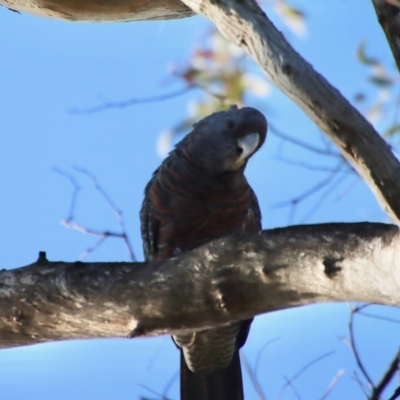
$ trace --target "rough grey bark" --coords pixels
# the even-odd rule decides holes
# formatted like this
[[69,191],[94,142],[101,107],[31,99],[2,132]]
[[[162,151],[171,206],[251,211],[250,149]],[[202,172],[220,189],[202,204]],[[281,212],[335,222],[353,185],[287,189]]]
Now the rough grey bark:
[[82,338],[125,337],[133,330],[132,336],[149,336],[211,327],[275,310],[321,302],[357,301],[400,306],[400,240],[399,229],[392,225],[369,223],[353,224],[328,224],[296,226],[266,231],[259,235],[238,235],[221,239],[182,255],[162,262],[142,263],[81,263],[48,262],[43,253],[36,263],[18,269],[0,271],[0,348],[50,341]]
[[56,18],[71,21],[91,21],[95,22],[110,21],[118,22],[158,20],[175,19],[193,16],[195,14],[179,0],[148,0],[144,1],[140,0],[82,0],[0,0],[0,4],[14,11],[23,12],[43,17]]
[[393,55],[398,69],[400,72],[400,2],[397,0],[372,0],[377,16],[379,22],[385,34]]
[[336,145],[369,186],[382,207],[396,223],[400,225],[400,164],[388,146],[371,125],[335,88],[295,51],[270,21],[254,0],[183,0],[184,3],[194,11],[207,17],[214,23],[227,40],[244,49],[258,64],[273,83],[306,112],[318,126]]

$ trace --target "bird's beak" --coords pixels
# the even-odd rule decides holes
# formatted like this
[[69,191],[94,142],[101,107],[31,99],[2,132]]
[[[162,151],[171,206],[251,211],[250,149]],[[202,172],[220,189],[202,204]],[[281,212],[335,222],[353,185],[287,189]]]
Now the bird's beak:
[[260,137],[258,133],[251,133],[239,139],[238,139],[237,143],[239,148],[242,149],[242,152],[237,160],[235,164],[240,165],[242,165],[249,156],[251,156],[256,149],[259,143],[260,139]]

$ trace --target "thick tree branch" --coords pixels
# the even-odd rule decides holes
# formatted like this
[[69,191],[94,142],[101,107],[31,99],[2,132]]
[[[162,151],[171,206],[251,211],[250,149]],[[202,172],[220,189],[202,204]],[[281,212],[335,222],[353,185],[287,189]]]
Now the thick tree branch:
[[398,69],[400,72],[400,1],[396,0],[372,0],[377,16],[379,22],[385,34],[393,55]]
[[179,0],[89,0],[0,0],[0,6],[4,6],[13,11],[24,12],[43,17],[57,18],[72,21],[112,21],[116,22],[121,21],[138,21],[161,20],[182,18],[192,16],[194,13]]
[[392,379],[394,378],[395,374],[399,371],[400,357],[400,351],[398,351],[378,385],[374,389],[372,394],[369,400],[377,400],[381,399],[381,396],[383,392],[387,387]]
[[194,11],[211,19],[223,35],[231,42],[244,49],[259,65],[275,85],[305,111],[319,127],[338,147],[344,155],[370,187],[382,207],[396,223],[400,225],[400,164],[386,143],[363,116],[334,88],[303,59],[290,45],[270,21],[254,0],[182,0]]
[[24,268],[0,271],[0,348],[49,341],[81,338],[124,337],[131,331],[133,336],[148,336],[210,327],[274,310],[322,302],[357,301],[400,306],[400,240],[399,229],[393,225],[362,223],[358,224],[329,224],[297,226],[266,231],[259,235],[241,235],[223,238],[175,258],[161,262],[143,263],[71,263],[47,261],[43,253],[37,262]]

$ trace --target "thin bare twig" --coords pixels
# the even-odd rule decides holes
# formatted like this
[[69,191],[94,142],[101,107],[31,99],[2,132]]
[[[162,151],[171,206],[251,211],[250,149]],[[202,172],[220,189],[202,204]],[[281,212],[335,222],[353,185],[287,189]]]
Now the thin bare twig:
[[[300,221],[300,223],[305,223],[322,205],[326,199],[347,177],[346,175],[341,175],[335,181],[335,176],[332,180],[325,191],[324,191],[314,205],[308,212]],[[335,174],[339,173],[341,171],[337,171]]]
[[170,379],[167,383],[164,389],[163,394],[164,397],[167,398],[168,391],[169,391],[174,383],[178,377],[179,375],[179,371],[177,371]]
[[68,228],[77,230],[83,233],[99,237],[99,240],[85,251],[81,256],[82,259],[85,258],[102,244],[107,237],[114,237],[122,239],[125,244],[130,257],[132,261],[135,261],[134,253],[126,230],[122,212],[115,206],[110,197],[99,184],[93,174],[82,168],[74,167],[75,170],[85,175],[91,179],[96,189],[116,215],[120,226],[121,232],[102,231],[91,229],[76,222],[75,219],[74,214],[78,193],[81,188],[77,183],[73,176],[57,168],[53,168],[54,171],[69,179],[74,188],[69,209],[69,214],[66,219],[62,221],[62,224]]
[[359,312],[358,315],[360,315],[371,318],[376,319],[377,319],[393,323],[400,324],[400,320],[397,320],[392,318],[381,316],[374,314],[367,313],[361,312]]
[[[99,240],[93,245],[88,248],[81,256],[81,259],[84,259],[89,256],[89,254],[96,250],[106,239],[106,238],[111,236],[118,237],[118,236],[111,234],[107,232],[103,233],[99,233],[97,234],[90,230],[82,231],[82,229],[76,229],[84,233],[91,234],[91,235],[100,236]],[[65,226],[74,229],[72,226],[69,226],[65,224],[62,224]]]
[[331,172],[328,177],[322,180],[315,185],[308,189],[304,192],[296,197],[290,200],[279,203],[276,204],[271,207],[273,208],[280,208],[288,206],[295,204],[297,204],[325,186],[333,180],[337,172],[341,169],[342,165],[340,162]]
[[198,83],[197,83],[193,85],[195,86],[195,87],[201,90],[210,96],[213,97],[223,103],[227,102],[228,98],[228,95],[226,94],[221,93],[217,93],[208,88],[206,85],[201,85]]
[[303,141],[293,137],[281,131],[269,122],[268,124],[268,128],[271,133],[283,139],[284,140],[294,144],[298,146],[320,155],[333,157],[338,158],[342,158],[343,156],[337,152],[333,152],[328,149],[322,149],[318,147],[314,146]]
[[263,392],[258,379],[257,378],[255,371],[252,369],[243,353],[241,353],[240,357],[246,370],[247,371],[254,388],[258,396],[258,400],[266,400],[266,398]]
[[400,349],[396,354],[394,358],[382,378],[378,385],[375,387],[370,398],[370,400],[379,400],[381,395],[388,385],[393,378],[395,374],[399,369],[400,355]]
[[362,381],[358,376],[357,372],[355,371],[354,370],[353,378],[358,384],[362,391],[365,396],[366,399],[368,399],[369,393],[369,388],[366,388],[364,383]]
[[[302,161],[294,160],[279,155],[275,157],[276,160],[290,165],[297,166],[307,169],[311,171],[322,172],[332,172],[332,167],[323,166],[319,165],[312,165]],[[346,174],[350,172],[348,171],[343,170],[345,171],[338,171],[344,174]]]
[[254,369],[255,374],[257,375],[259,365],[260,359],[261,361],[261,356],[264,350],[268,347],[273,343],[280,339],[279,337],[275,338],[274,338],[265,343],[258,352],[257,355],[255,362]]
[[354,169],[349,165],[347,166],[350,167],[350,171],[353,173],[354,173],[352,178],[353,178],[338,194],[336,197],[337,200],[339,200],[344,197],[352,190],[353,190],[356,185],[361,181],[358,175],[356,174]]
[[278,400],[281,396],[286,388],[304,372],[313,365],[317,363],[323,359],[332,355],[336,352],[332,351],[331,351],[329,352],[324,354],[311,361],[302,367],[293,377],[289,379],[285,378],[286,382],[286,383],[281,389],[276,397],[276,400]]
[[69,180],[74,189],[73,193],[72,194],[71,199],[68,216],[66,219],[67,221],[71,221],[73,218],[74,211],[77,198],[78,194],[81,189],[81,187],[77,182],[75,178],[75,177],[56,167],[53,167],[53,171],[63,176]]
[[[144,385],[140,384],[138,384],[138,386],[157,396],[158,396],[159,399],[164,400],[172,400],[166,397],[162,394],[159,393]],[[153,400],[147,397],[140,396],[140,399],[143,400]]]
[[394,393],[388,400],[395,400],[399,398],[400,398],[400,387],[397,387]]
[[[341,160],[338,165],[334,168],[328,176],[320,181],[315,185],[296,197],[288,201],[283,202],[272,205],[273,209],[277,208],[281,208],[285,207],[290,206],[291,208],[288,220],[288,224],[292,224],[294,220],[295,212],[299,203],[303,201],[307,198],[313,195],[334,181],[336,175],[340,170],[343,165]],[[332,189],[329,189],[327,193],[323,194],[321,198],[316,202],[316,207],[319,207],[323,202],[327,196],[343,179],[345,179],[346,175],[343,175],[339,180],[333,187]],[[312,213],[316,211],[315,206],[306,216],[308,219]]]
[[182,89],[169,93],[163,95],[155,96],[140,98],[132,98],[122,101],[105,101],[104,103],[94,107],[88,108],[75,108],[70,110],[70,114],[90,114],[116,108],[121,109],[137,104],[151,103],[168,100],[172,98],[180,96],[186,93],[190,90],[196,87],[192,85],[188,85]]
[[288,388],[289,386],[293,391],[298,400],[302,400],[301,396],[300,396],[292,382],[285,377],[284,378],[286,382]]
[[[306,150],[325,156],[332,156],[339,160],[337,167],[328,167],[312,165],[294,160],[287,159],[279,155],[275,158],[285,163],[300,166],[315,171],[321,171],[330,173],[329,176],[323,179],[304,193],[288,201],[271,206],[274,208],[289,206],[291,207],[288,218],[288,224],[293,224],[296,213],[298,204],[307,198],[315,194],[321,190],[326,186],[328,186],[327,190],[322,194],[315,204],[300,221],[300,223],[306,222],[319,208],[323,204],[325,200],[333,191],[338,186],[346,179],[350,172],[355,172],[354,170],[341,154],[331,150],[329,143],[325,143],[325,148],[317,147],[300,140],[280,131],[275,127],[269,123],[269,127],[270,131],[285,141],[289,142]],[[342,173],[343,175],[336,179],[336,174]]]
[[[353,323],[352,319],[354,318],[354,314],[371,305],[369,304],[364,304],[364,305],[354,308],[349,311],[351,312],[350,319],[351,326],[350,333],[350,341],[344,337],[339,337],[352,351],[355,356],[357,364],[363,366],[359,357],[355,344],[353,330]],[[352,377],[358,384],[361,390],[368,400],[369,393],[371,389],[371,384],[367,389],[364,383],[359,377],[355,370]]]
[[109,206],[114,212],[120,225],[121,231],[120,233],[115,233],[107,231],[105,232],[106,236],[112,236],[121,238],[124,242],[126,246],[127,250],[132,261],[135,261],[135,257],[134,254],[133,249],[129,240],[124,221],[122,213],[113,202],[110,197],[100,185],[94,175],[88,171],[82,168],[74,167],[74,169],[83,174],[89,177],[92,181],[96,189],[104,199],[105,199]]
[[363,309],[369,306],[368,304],[364,305],[351,309],[351,311],[349,323],[350,345],[351,348],[353,352],[357,365],[364,377],[370,385],[370,389],[375,390],[375,386],[371,378],[367,372],[361,360],[359,353],[355,344],[354,331],[354,315]]
[[321,400],[325,400],[328,396],[333,390],[337,384],[340,378],[344,375],[345,371],[344,369],[340,369],[335,375],[332,380],[327,389],[323,395],[320,399]]

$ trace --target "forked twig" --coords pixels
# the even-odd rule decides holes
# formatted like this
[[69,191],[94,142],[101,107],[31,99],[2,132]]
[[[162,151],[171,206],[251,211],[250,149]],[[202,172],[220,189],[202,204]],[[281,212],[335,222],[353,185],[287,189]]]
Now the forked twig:
[[362,362],[358,351],[355,343],[354,330],[354,315],[363,309],[369,306],[369,304],[367,304],[351,309],[349,324],[350,343],[349,344],[352,350],[358,367],[364,377],[370,386],[370,390],[374,390],[375,388],[374,384],[372,380]]
[[258,396],[258,400],[266,400],[266,398],[263,392],[260,384],[257,378],[255,370],[252,369],[243,353],[241,353],[240,357],[246,370],[247,371],[254,388]]
[[380,397],[384,390],[388,385],[393,378],[395,374],[399,369],[400,357],[400,350],[399,350],[390,364],[387,370],[379,383],[374,389],[372,394],[370,398],[370,400],[378,400],[382,397]]
[[368,399],[370,389],[365,387],[365,385],[359,377],[356,370],[355,372],[354,370],[353,378],[358,384],[362,391],[365,396],[366,399]]
[[168,392],[178,377],[179,375],[179,371],[177,371],[170,379],[167,383],[164,389],[163,394],[163,395],[166,399],[167,397]]
[[[161,399],[162,400],[171,400],[170,398],[166,397],[162,394],[159,393],[144,385],[140,384],[138,384],[138,386],[157,396],[158,396],[158,398],[157,400]],[[140,400],[154,400],[147,397],[140,396]]]
[[265,343],[258,352],[257,355],[255,362],[254,369],[255,374],[257,375],[259,365],[260,359],[261,361],[261,356],[264,350],[268,347],[273,343],[280,339],[281,338],[278,337],[274,338]]
[[305,149],[320,155],[332,157],[337,158],[343,158],[343,156],[337,152],[331,150],[327,148],[325,149],[315,146],[296,138],[281,131],[269,122],[268,124],[268,128],[271,133],[277,136],[286,141],[294,144],[297,146]]
[[291,385],[293,381],[297,379],[300,375],[313,365],[325,358],[330,356],[334,354],[335,353],[334,351],[330,351],[330,352],[324,354],[311,361],[302,367],[294,376],[289,379],[285,378],[286,382],[286,383],[281,389],[276,397],[276,400],[278,400],[281,396],[286,388]]
[[[306,216],[308,219],[316,209],[320,206],[327,196],[336,186],[342,182],[346,175],[342,175],[337,181],[336,183],[334,181],[336,177],[338,172],[343,168],[343,164],[341,160],[336,167],[332,169],[330,174],[315,185],[311,187],[305,191],[301,194],[290,200],[275,204],[271,208],[281,208],[290,206],[291,207],[288,224],[292,224],[294,219],[295,214],[298,204],[321,190],[328,185],[328,190],[323,194],[314,207]],[[336,184],[333,187],[329,186],[334,183]]]
[[86,257],[97,248],[109,237],[115,237],[123,240],[127,248],[127,250],[132,261],[135,261],[135,257],[125,226],[124,220],[122,216],[122,212],[118,209],[104,189],[99,184],[95,176],[86,170],[81,168],[75,167],[74,169],[90,178],[93,183],[95,188],[108,205],[115,213],[119,223],[121,232],[103,231],[95,230],[87,227],[75,221],[75,217],[74,216],[78,193],[81,189],[76,180],[73,176],[57,168],[53,168],[54,171],[69,179],[74,189],[71,199],[69,210],[69,213],[66,219],[62,221],[62,224],[68,228],[77,230],[83,233],[99,237],[99,240],[82,254],[81,259]]
[[[360,356],[355,343],[354,330],[354,318],[356,314],[377,318],[376,316],[368,315],[360,312],[372,304],[365,304],[351,309],[349,325],[350,342],[346,342],[352,350],[358,367],[369,386],[367,389],[364,384],[358,376],[356,372],[354,373],[354,377],[366,397],[370,400],[380,400],[383,392],[387,387],[397,372],[400,368],[400,350],[397,351],[393,359],[380,381],[377,385],[374,384],[364,365],[361,360]],[[400,396],[400,389],[398,387],[390,399],[393,400]],[[379,318],[390,322],[394,321],[383,317]]]
[[289,378],[284,377],[285,381],[286,381],[287,387],[290,387],[296,396],[298,400],[302,400],[301,396],[300,396],[295,387],[293,384],[293,382],[288,379]]

